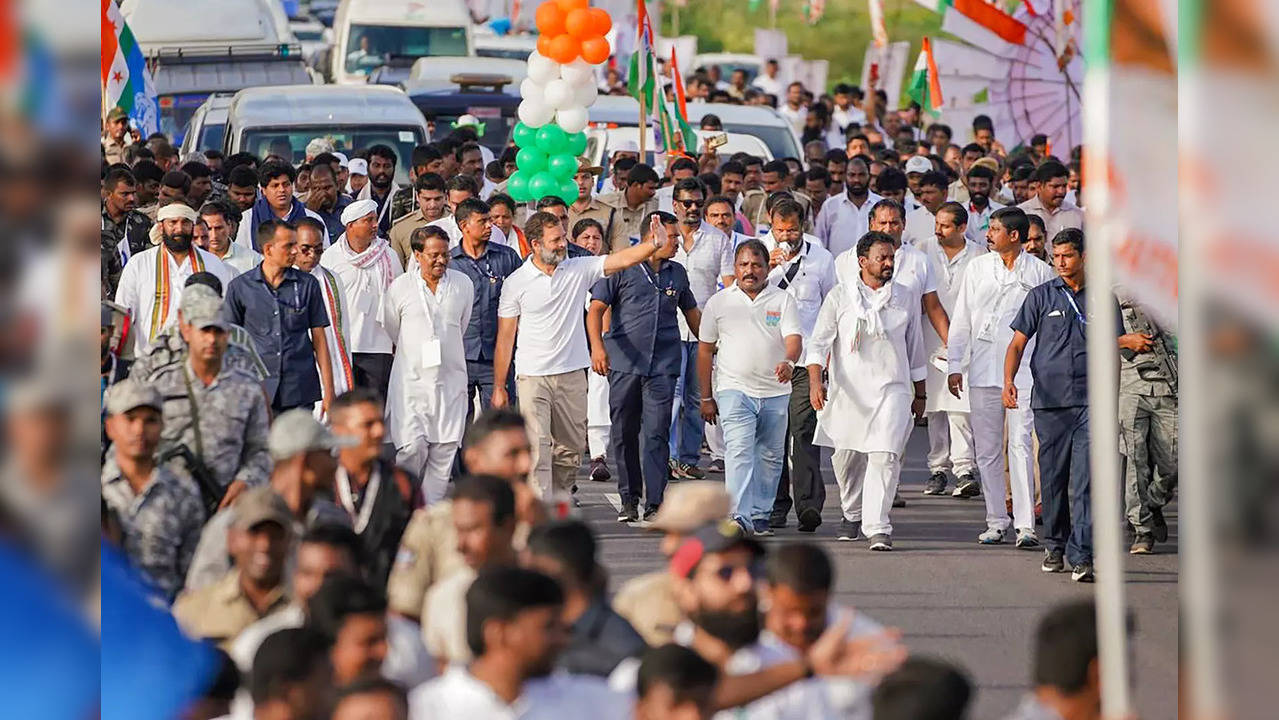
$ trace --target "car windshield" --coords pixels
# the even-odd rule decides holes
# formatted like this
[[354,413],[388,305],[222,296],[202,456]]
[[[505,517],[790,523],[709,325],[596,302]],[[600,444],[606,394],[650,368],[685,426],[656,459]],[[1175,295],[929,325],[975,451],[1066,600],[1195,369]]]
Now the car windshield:
[[397,158],[395,181],[401,184],[408,183],[407,165],[414,146],[426,142],[420,127],[406,126],[345,125],[322,127],[253,128],[242,131],[239,151],[247,151],[261,158],[274,154],[288,157],[295,165],[304,161],[306,145],[314,138],[323,137],[332,140],[335,150],[350,156],[357,150],[366,149],[377,144],[387,145],[395,151]]
[[364,74],[385,64],[393,58],[414,58],[428,56],[467,56],[467,37],[465,27],[386,26],[351,25],[345,62],[346,72]]
[[200,150],[215,149],[221,151],[225,136],[225,123],[210,124],[206,123],[201,129],[196,144],[196,149]]
[[[513,112],[506,115],[491,112],[492,109],[468,108],[467,113],[476,115],[483,124],[483,132],[478,140],[480,144],[486,146],[498,154],[505,146],[513,128],[518,119]],[[435,113],[435,135],[433,140],[441,140],[450,135],[454,130],[453,125],[461,115],[455,114],[443,114]],[[482,110],[491,110],[483,113]]]
[[476,56],[521,60],[527,60],[532,50],[525,48],[491,47],[485,48],[476,48]]
[[180,145],[191,120],[196,111],[208,97],[209,92],[184,94],[162,95],[158,98],[160,107],[159,130],[172,138],[174,143]]
[[767,146],[775,158],[782,158],[791,157],[798,158],[803,156],[793,133],[788,128],[780,126],[768,126],[741,124],[723,122],[725,132],[740,133],[757,137]]
[[323,39],[323,27],[311,28],[295,28],[292,29],[296,38],[300,41],[319,41]]

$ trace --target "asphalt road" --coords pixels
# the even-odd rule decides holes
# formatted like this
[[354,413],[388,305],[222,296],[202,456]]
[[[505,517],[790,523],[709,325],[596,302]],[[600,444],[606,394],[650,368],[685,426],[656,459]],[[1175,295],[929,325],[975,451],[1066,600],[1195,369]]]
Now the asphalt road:
[[[984,508],[981,497],[969,500],[921,495],[928,472],[924,461],[928,439],[923,428],[916,428],[906,451],[901,492],[909,505],[892,511],[894,550],[890,553],[870,553],[864,541],[837,543],[834,533],[839,521],[838,496],[826,453],[822,462],[828,497],[822,525],[814,535],[797,533],[793,523],[765,542],[771,544],[804,540],[822,543],[836,563],[836,601],[857,608],[886,625],[899,627],[911,652],[945,658],[965,668],[978,689],[969,716],[972,720],[994,720],[1011,711],[1030,684],[1033,632],[1042,611],[1062,601],[1090,596],[1096,586],[1070,582],[1069,574],[1047,574],[1038,570],[1043,551],[1018,551],[1011,544],[995,547],[979,546],[975,536],[984,529]],[[1137,622],[1132,648],[1136,708],[1142,720],[1156,720],[1176,717],[1178,577],[1176,508],[1167,509],[1171,538],[1150,556],[1125,556],[1127,601]],[[601,558],[615,588],[625,580],[660,566],[657,535],[616,523],[616,485],[592,482],[583,477],[579,483],[582,515],[593,526],[601,542]]]

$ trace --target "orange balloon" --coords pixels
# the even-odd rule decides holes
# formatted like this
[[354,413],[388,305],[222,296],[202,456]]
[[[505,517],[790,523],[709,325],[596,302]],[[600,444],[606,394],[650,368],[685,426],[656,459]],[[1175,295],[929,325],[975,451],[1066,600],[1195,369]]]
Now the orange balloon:
[[611,49],[607,39],[602,36],[595,36],[586,40],[581,43],[580,53],[583,60],[589,64],[600,64],[607,61],[611,53]]
[[573,62],[581,54],[582,44],[577,38],[565,33],[553,38],[550,45],[548,57],[558,63],[565,64]]
[[592,27],[593,18],[591,14],[591,9],[576,9],[568,13],[565,17],[564,27],[569,34],[581,41],[583,41],[599,33],[593,32]]
[[554,2],[543,2],[535,11],[535,23],[541,35],[554,37],[565,32],[565,12]]
[[591,20],[590,25],[592,29],[591,35],[606,35],[612,27],[612,23],[611,18],[607,11],[600,8],[591,8],[587,11],[590,13]]
[[576,9],[585,9],[589,7],[589,0],[556,0],[560,9],[566,14]]
[[548,35],[539,35],[537,42],[537,51],[544,57],[550,58],[551,48],[553,37]]

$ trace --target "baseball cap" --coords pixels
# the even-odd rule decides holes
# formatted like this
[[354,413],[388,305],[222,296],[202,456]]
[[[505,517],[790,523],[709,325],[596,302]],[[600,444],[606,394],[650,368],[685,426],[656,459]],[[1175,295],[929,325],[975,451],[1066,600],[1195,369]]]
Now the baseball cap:
[[689,534],[706,524],[729,515],[730,499],[722,483],[708,480],[701,480],[673,484],[667,489],[662,503],[654,519],[648,526],[648,530]]
[[246,490],[234,503],[234,517],[232,523],[233,528],[241,531],[248,530],[264,522],[275,522],[287,531],[292,530],[292,517],[289,509],[284,500],[269,487],[261,486]]
[[349,161],[348,165],[349,173],[352,175],[368,176],[368,166],[367,161],[361,158],[356,158]]
[[199,329],[215,327],[224,331],[229,331],[229,325],[222,315],[222,299],[214,289],[202,284],[193,284],[183,289],[182,295],[179,307],[184,321]]
[[927,158],[922,156],[917,155],[912,157],[906,162],[904,171],[908,174],[913,173],[924,173],[933,171],[934,168],[931,161]]
[[671,558],[670,567],[672,573],[682,577],[688,577],[707,554],[723,552],[739,546],[747,548],[758,558],[764,554],[764,548],[758,541],[749,535],[734,520],[722,518],[697,529],[682,543]]
[[333,154],[338,160],[341,168],[349,168],[349,161],[347,155],[343,153],[339,152],[335,152],[331,154]]
[[105,397],[105,404],[108,415],[121,415],[139,407],[149,407],[162,412],[163,406],[161,394],[155,386],[132,379],[124,379],[108,388]]
[[310,410],[295,409],[284,413],[277,417],[270,427],[267,440],[268,452],[274,461],[283,461],[302,453],[314,451],[328,451],[357,444],[358,440],[352,437],[333,435],[327,427],[314,418]]
[[639,147],[637,142],[628,140],[626,140],[619,143],[615,146],[609,148],[610,153],[613,154],[624,152],[639,153]]
[[114,107],[107,113],[107,122],[113,122],[119,120],[128,118],[128,113],[122,108],[118,107]]

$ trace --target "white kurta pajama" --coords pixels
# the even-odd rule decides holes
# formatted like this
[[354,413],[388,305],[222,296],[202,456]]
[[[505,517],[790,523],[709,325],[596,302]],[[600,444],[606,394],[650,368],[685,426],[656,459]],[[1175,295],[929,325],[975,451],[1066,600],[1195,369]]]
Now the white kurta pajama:
[[[1013,525],[1018,529],[1033,530],[1033,461],[1031,437],[1033,417],[1029,401],[1033,385],[1028,362],[1033,353],[1035,338],[1029,342],[1014,381],[1021,401],[1017,409],[1005,409],[1002,404],[1005,352],[1014,334],[1010,326],[1030,289],[1052,279],[1055,274],[1046,263],[1022,251],[1009,271],[998,253],[988,253],[969,261],[950,322],[948,357],[949,373],[966,373],[965,384],[976,457],[986,506],[986,522],[989,529],[1006,530],[1009,526],[1003,491],[1005,446],[1008,456],[1009,482],[1013,503]],[[1005,445],[1005,421],[1007,425],[1007,444]]]
[[912,426],[911,405],[914,395],[913,382],[925,380],[927,357],[923,348],[919,299],[908,287],[894,281],[873,292],[858,279],[853,283],[839,283],[826,297],[807,347],[805,364],[826,366],[829,358],[829,385],[826,406],[819,414],[815,443],[836,449],[833,460],[845,520],[862,522],[862,531],[868,536],[893,532],[888,517],[899,477],[901,452]]
[[[317,264],[311,273],[319,282],[326,311],[330,322],[324,330],[332,371],[335,398],[354,387],[353,373],[348,339],[350,331],[350,306],[341,280],[331,271]],[[326,420],[322,407],[322,402],[316,401],[313,412],[316,418],[322,421]]]
[[420,275],[403,274],[390,285],[382,309],[382,325],[394,340],[396,349],[392,367],[386,412],[390,437],[397,450],[396,463],[421,479],[423,494],[429,505],[444,497],[453,463],[465,429],[467,370],[462,334],[470,321],[474,292],[470,279],[463,273],[449,269],[440,280],[436,292],[432,293]]
[[115,302],[129,309],[135,343],[135,357],[141,357],[150,351],[156,337],[177,323],[180,300],[186,281],[195,272],[206,271],[215,275],[226,288],[236,273],[213,254],[192,245],[189,251],[177,257],[162,244],[149,248],[131,257],[124,268],[117,286]]
[[[949,392],[947,382],[948,371],[943,359],[928,363],[926,384],[927,396],[926,408],[929,443],[928,466],[930,473],[950,471],[957,477],[972,474],[976,466],[967,394],[957,398]],[[967,241],[954,257],[948,257],[935,235],[922,241],[917,247],[928,260],[939,300],[949,317],[955,313],[955,302],[962,284],[965,271],[971,260],[988,252],[984,244]],[[925,349],[929,358],[944,358],[946,350],[934,327],[925,320],[923,330]]]

